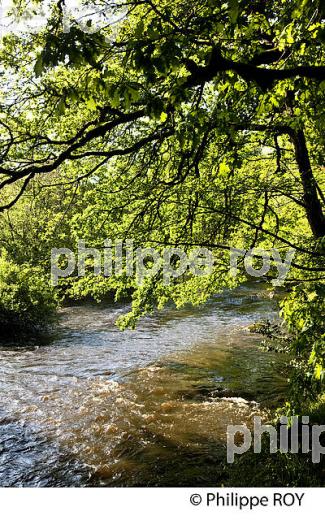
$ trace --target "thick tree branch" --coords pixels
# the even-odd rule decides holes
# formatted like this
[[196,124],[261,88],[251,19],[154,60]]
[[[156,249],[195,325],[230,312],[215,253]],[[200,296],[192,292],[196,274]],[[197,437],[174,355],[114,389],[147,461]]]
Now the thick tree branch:
[[245,63],[233,61],[223,57],[219,48],[214,48],[211,53],[209,63],[205,66],[199,65],[190,59],[184,61],[190,75],[187,80],[186,85],[188,88],[203,84],[215,78],[220,72],[233,71],[240,75],[245,81],[249,82],[254,81],[264,90],[271,88],[274,82],[278,80],[293,78],[299,76],[321,81],[325,79],[325,66],[298,66],[286,69],[281,69],[261,68],[251,63]]
[[8,176],[0,185],[0,189],[7,185],[12,184],[18,180],[26,177],[30,175],[35,175],[45,173],[49,173],[57,169],[65,161],[73,158],[73,153],[81,149],[95,139],[104,136],[115,128],[126,123],[132,122],[144,116],[146,111],[142,110],[139,110],[128,114],[123,114],[119,117],[102,125],[100,125],[90,130],[79,138],[79,139],[61,153],[58,156],[54,161],[38,166],[33,165],[19,170],[16,170],[0,167],[0,173]]

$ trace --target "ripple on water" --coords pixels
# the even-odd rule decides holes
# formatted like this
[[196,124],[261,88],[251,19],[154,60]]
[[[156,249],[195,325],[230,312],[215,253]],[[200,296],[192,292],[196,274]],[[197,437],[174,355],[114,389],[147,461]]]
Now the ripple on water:
[[240,288],[237,292],[217,297],[198,309],[169,310],[143,320],[136,331],[119,332],[113,323],[125,308],[120,306],[88,306],[67,308],[62,313],[60,333],[52,342],[37,349],[18,345],[0,350],[0,373],[2,392],[0,398],[1,473],[0,480],[1,485],[211,485],[221,479],[225,471],[226,424],[251,424],[253,414],[266,414],[265,405],[279,398],[285,389],[284,360],[269,353],[261,353],[257,348],[258,338],[247,331],[246,326],[264,316],[274,317],[274,303],[258,296],[258,290],[254,287]]

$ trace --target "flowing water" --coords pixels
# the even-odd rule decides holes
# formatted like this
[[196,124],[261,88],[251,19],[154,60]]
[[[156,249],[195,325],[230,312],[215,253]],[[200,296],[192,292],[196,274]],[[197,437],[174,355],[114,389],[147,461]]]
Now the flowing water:
[[263,352],[258,348],[260,337],[250,333],[247,327],[258,320],[275,317],[275,304],[256,284],[219,295],[200,308],[179,310],[169,309],[142,320],[135,331],[119,331],[114,324],[117,317],[127,309],[120,305],[70,307],[63,310],[57,335],[45,345],[3,345],[0,349],[0,486],[175,486],[216,485],[225,479],[228,469],[225,457],[227,424],[251,424],[253,415],[265,415],[269,407],[281,401],[286,389],[285,360],[277,354]]

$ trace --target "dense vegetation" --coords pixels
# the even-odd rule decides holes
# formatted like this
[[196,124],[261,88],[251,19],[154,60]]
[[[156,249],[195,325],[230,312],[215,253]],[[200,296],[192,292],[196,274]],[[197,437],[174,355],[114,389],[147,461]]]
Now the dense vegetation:
[[[242,282],[248,277],[241,262],[236,279],[229,274],[229,249],[276,248],[284,254],[290,248],[296,252],[286,283],[287,296],[280,306],[290,340],[284,343],[294,356],[294,391],[289,401],[295,410],[321,394],[324,374],[324,249],[325,245],[324,186],[324,138],[325,52],[324,4],[318,0],[253,1],[133,0],[83,2],[91,15],[82,18],[81,11],[69,14],[64,0],[47,2],[14,2],[13,18],[29,20],[44,8],[45,27],[35,32],[6,32],[1,49],[1,101],[0,134],[1,143],[0,190],[1,217],[0,312],[3,330],[13,321],[36,324],[50,318],[58,299],[133,295],[133,311],[119,322],[121,326],[135,325],[139,317],[168,302],[200,304],[215,292]],[[132,239],[135,247],[181,246],[187,253],[200,244],[214,251],[214,273],[204,276],[184,275],[166,287],[159,273],[139,285],[135,276],[95,276],[90,262],[84,278],[73,275],[62,280],[55,290],[50,286],[50,249],[68,247],[75,251],[80,237],[90,246],[102,248],[105,239]]]

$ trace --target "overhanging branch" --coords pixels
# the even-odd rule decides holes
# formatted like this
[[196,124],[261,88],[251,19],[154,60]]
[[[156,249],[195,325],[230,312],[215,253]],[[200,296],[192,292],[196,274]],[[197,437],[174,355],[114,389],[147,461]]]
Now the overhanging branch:
[[206,66],[199,65],[190,59],[184,61],[190,75],[187,80],[186,85],[188,88],[203,84],[215,78],[220,72],[233,71],[240,75],[245,81],[249,82],[253,81],[259,85],[263,90],[267,90],[272,87],[273,83],[278,80],[294,78],[298,76],[321,81],[325,80],[325,66],[317,66],[303,65],[285,69],[261,68],[252,63],[245,63],[232,60],[223,57],[219,48],[216,47],[212,50],[209,62]]

